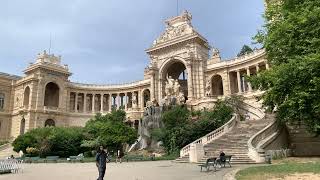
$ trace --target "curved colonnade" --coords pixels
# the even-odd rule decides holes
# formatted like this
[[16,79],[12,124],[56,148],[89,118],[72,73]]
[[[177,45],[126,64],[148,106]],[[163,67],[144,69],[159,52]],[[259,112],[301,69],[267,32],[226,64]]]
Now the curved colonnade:
[[[270,68],[266,62],[265,53],[263,49],[229,60],[222,60],[218,50],[210,47],[207,40],[196,31],[191,23],[192,17],[190,13],[185,12],[180,15],[167,20],[165,30],[146,52],[150,59],[149,65],[145,68],[143,80],[132,83],[119,85],[103,85],[83,84],[70,82],[69,78],[72,74],[69,70],[68,65],[63,65],[60,57],[45,52],[38,54],[35,63],[31,63],[24,71],[25,75],[21,77],[0,73],[0,138],[7,139],[17,136],[33,128],[48,126],[82,126],[97,113],[105,114],[114,109],[124,109],[127,113],[127,121],[132,127],[136,127],[143,114],[144,108],[150,103],[161,106],[164,99],[173,96],[178,97],[191,108],[196,109],[209,108],[214,106],[214,102],[221,97],[233,94],[249,94],[254,91],[251,86],[246,80],[245,76],[255,76],[257,72]],[[210,57],[209,49],[213,49]],[[171,89],[167,88],[171,83]]]

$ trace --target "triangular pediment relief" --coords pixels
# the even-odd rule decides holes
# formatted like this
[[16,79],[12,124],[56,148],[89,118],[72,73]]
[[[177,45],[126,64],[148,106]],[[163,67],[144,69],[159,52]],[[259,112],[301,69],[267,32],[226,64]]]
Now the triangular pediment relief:
[[192,17],[192,16],[189,12],[185,11],[180,16],[174,17],[166,21],[166,27],[165,32],[160,35],[153,43],[152,47],[156,47],[156,46],[164,44],[181,38],[190,36],[191,35],[197,35],[201,36],[197,32],[193,27],[191,23]]

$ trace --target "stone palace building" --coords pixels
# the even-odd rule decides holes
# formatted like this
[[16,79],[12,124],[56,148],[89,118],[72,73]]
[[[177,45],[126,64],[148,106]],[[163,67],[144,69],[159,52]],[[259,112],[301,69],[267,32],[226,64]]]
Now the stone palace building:
[[0,138],[9,140],[34,128],[48,126],[82,126],[97,113],[108,113],[113,108],[123,108],[127,113],[127,123],[136,128],[143,113],[144,109],[150,102],[160,104],[166,99],[168,93],[175,94],[191,108],[198,109],[205,107],[212,107],[217,99],[233,94],[247,94],[252,92],[252,86],[244,79],[246,75],[251,76],[262,70],[269,69],[265,56],[265,50],[255,50],[253,53],[227,60],[222,60],[217,49],[210,46],[205,38],[198,33],[191,23],[192,17],[190,13],[185,12],[180,15],[169,19],[165,21],[165,31],[157,38],[146,52],[150,59],[149,66],[144,69],[144,79],[133,83],[116,85],[106,85],[84,84],[70,82],[69,78],[72,74],[69,70],[67,65],[63,65],[61,57],[49,54],[45,51],[37,55],[34,63],[31,63],[24,71],[24,77],[0,73]]

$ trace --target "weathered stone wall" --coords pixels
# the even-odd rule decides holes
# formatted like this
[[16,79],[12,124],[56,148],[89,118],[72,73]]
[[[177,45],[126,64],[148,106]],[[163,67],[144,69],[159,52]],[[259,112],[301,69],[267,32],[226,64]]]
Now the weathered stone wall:
[[310,134],[307,130],[307,128],[303,125],[288,125],[287,128],[288,128],[290,144],[289,145],[290,149],[292,149],[293,156],[319,156],[320,154],[320,136],[315,136],[314,134]]
[[287,131],[286,127],[283,127],[281,130],[280,134],[276,137],[275,138],[272,142],[265,147],[264,150],[273,150],[288,149],[289,147],[288,131]]

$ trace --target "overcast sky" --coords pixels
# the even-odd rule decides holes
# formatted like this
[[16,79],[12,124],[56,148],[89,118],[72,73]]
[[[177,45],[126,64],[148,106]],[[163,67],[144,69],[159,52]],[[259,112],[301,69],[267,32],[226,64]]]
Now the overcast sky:
[[[29,62],[34,62],[37,53],[49,48],[50,32],[52,36],[52,45],[51,52],[62,56],[62,64],[68,64],[72,74],[71,80],[76,82],[106,84],[127,82],[143,79],[144,68],[148,64],[149,60],[144,50],[150,47],[152,43],[164,30],[164,20],[177,14],[176,1],[171,0],[42,0],[0,0],[0,72],[18,75],[23,75],[22,71],[26,68]],[[209,41],[212,46],[219,48],[223,58],[232,58],[238,53],[243,44],[251,44],[252,38],[263,23],[262,14],[264,10],[263,0],[180,0],[179,13],[187,9],[193,16],[193,26]]]

